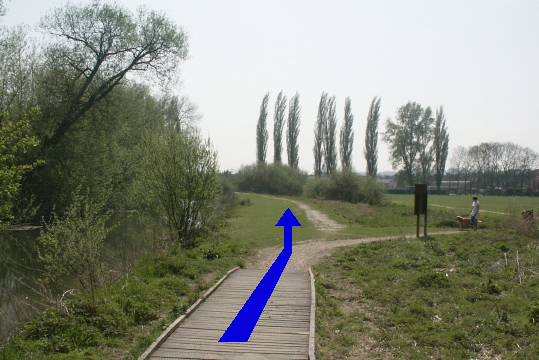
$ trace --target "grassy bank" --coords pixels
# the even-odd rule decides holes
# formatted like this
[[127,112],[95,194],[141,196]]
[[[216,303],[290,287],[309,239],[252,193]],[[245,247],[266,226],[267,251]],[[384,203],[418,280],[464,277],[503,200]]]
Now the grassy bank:
[[[290,205],[288,201],[248,194],[239,196],[238,205],[234,208],[226,226],[219,232],[204,240],[194,249],[177,249],[142,258],[129,273],[112,283],[98,290],[94,299],[83,293],[77,293],[65,301],[64,305],[51,309],[36,319],[27,323],[0,352],[0,359],[110,359],[117,358],[136,359],[145,349],[173,320],[179,316],[208,288],[231,267],[240,265],[256,248],[281,244],[283,230],[274,226],[282,213]],[[313,237],[317,230],[307,221],[303,212],[291,206],[303,226],[297,232],[297,239]]]
[[[317,352],[323,359],[356,358],[382,358],[393,357],[406,359],[494,357],[501,354],[505,358],[526,359],[539,358],[539,265],[538,240],[507,233],[485,231],[438,237],[427,240],[402,240],[368,244],[339,251],[316,267],[317,285]],[[520,258],[517,264],[517,249]]]

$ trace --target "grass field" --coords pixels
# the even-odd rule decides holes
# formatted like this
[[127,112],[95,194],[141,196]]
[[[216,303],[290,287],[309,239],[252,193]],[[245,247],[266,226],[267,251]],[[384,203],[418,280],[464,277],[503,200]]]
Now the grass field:
[[227,233],[233,240],[253,248],[272,246],[282,244],[283,240],[283,228],[274,226],[277,222],[284,211],[288,208],[290,208],[303,226],[294,229],[294,241],[299,241],[309,239],[318,238],[320,235],[318,231],[307,219],[304,212],[291,202],[283,199],[278,199],[263,195],[253,194],[238,194],[238,204],[233,211],[231,218],[228,220],[229,226]]
[[[401,235],[414,234],[416,230],[416,218],[413,214],[413,205],[408,202],[396,203],[388,199],[384,205],[376,206],[371,206],[364,204],[355,204],[337,201],[302,198],[300,200],[321,211],[336,221],[348,227],[337,233],[329,235],[329,238],[341,239],[371,236]],[[457,229],[456,216],[462,214],[461,210],[436,207],[431,207],[428,216],[428,231],[431,232]],[[506,216],[490,213],[483,213],[481,217],[483,228],[499,228],[504,226],[504,222],[508,220]],[[423,222],[423,216],[420,221]]]
[[[317,354],[323,359],[366,358],[371,359],[392,357],[405,359],[476,358],[496,358],[500,354],[505,359],[539,359],[539,240],[508,233],[483,231],[440,237],[426,241],[420,240],[400,240],[369,244],[341,250],[317,266],[315,270],[317,278]],[[518,249],[519,263],[515,260]]]
[[[495,196],[479,196],[482,211],[503,212],[509,213],[516,211],[520,212],[525,209],[534,209],[536,212],[539,211],[539,197],[525,197]],[[429,205],[445,206],[455,208],[463,214],[468,214],[471,209],[471,205],[472,201],[471,196],[465,195],[447,196],[449,195],[429,195]],[[387,199],[396,203],[411,206],[414,204],[414,195],[387,194]],[[436,207],[430,207],[434,209]]]

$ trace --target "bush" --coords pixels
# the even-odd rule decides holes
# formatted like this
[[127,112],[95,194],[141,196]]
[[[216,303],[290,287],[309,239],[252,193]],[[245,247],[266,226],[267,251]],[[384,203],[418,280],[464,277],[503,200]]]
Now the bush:
[[241,167],[238,176],[238,186],[241,191],[279,195],[300,195],[303,190],[307,175],[303,172],[285,165],[277,164],[259,164]]
[[304,190],[304,194],[309,197],[323,199],[327,199],[345,201],[353,203],[364,202],[373,205],[382,203],[383,199],[383,192],[381,186],[372,177],[363,177],[350,173],[342,172],[338,172],[326,177],[318,177],[310,179],[305,185]]

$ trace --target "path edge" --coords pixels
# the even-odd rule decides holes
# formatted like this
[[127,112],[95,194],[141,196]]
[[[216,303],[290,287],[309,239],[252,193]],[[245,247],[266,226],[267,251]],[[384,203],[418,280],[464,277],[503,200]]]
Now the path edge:
[[204,301],[208,297],[228,278],[231,274],[241,268],[238,266],[230,270],[222,277],[209,289],[182,315],[175,320],[167,328],[146,350],[145,352],[138,357],[138,360],[144,360],[149,359],[149,356],[170,336],[172,332],[176,330],[182,322],[194,312]]
[[315,353],[315,322],[316,306],[316,302],[315,279],[310,266],[308,270],[310,276],[311,290],[311,298],[310,317],[309,340],[308,360],[316,360]]

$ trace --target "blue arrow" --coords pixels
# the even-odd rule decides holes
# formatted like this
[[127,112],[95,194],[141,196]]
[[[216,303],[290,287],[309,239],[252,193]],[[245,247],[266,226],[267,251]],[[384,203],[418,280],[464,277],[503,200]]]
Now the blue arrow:
[[285,268],[292,253],[292,227],[301,225],[289,207],[283,214],[275,226],[284,226],[284,248],[268,270],[264,276],[243,306],[220,339],[219,342],[248,342],[251,335]]

